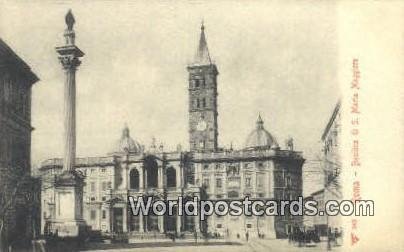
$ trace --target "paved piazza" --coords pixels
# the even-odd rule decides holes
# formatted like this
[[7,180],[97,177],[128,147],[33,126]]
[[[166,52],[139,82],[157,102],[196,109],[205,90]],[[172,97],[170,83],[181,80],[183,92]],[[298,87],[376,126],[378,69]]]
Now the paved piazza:
[[[208,245],[203,242],[196,245],[190,241],[188,246],[183,244],[179,246],[164,247],[156,246],[156,244],[150,245],[154,247],[147,247],[145,246],[133,248],[112,249],[104,250],[87,250],[85,251],[98,252],[114,251],[125,252],[135,251],[150,252],[186,252],[190,251],[195,252],[212,252],[216,251],[225,252],[244,252],[248,251],[257,252],[266,252],[270,251],[283,252],[295,252],[302,251],[306,252],[313,251],[327,251],[326,242],[322,242],[314,247],[298,247],[292,244],[289,244],[287,240],[259,240],[255,239],[248,242],[248,243],[244,241],[237,245]],[[333,247],[331,251],[342,251],[342,249],[337,247]]]

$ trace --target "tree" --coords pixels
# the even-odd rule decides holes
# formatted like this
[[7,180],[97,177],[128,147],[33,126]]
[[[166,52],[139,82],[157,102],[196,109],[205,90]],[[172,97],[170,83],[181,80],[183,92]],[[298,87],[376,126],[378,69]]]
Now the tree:
[[[24,207],[24,211],[27,213],[31,213],[31,215],[35,215],[39,213],[40,206],[39,195],[39,181],[31,177],[27,170],[20,166],[15,167],[7,166],[3,166],[0,170],[0,252],[4,251],[12,242],[12,240],[16,238],[15,235],[25,235],[16,233],[12,235],[10,228],[8,225],[10,220],[15,217],[16,210],[18,205]],[[34,226],[36,222],[35,218],[31,218],[31,227],[33,231],[37,228]]]

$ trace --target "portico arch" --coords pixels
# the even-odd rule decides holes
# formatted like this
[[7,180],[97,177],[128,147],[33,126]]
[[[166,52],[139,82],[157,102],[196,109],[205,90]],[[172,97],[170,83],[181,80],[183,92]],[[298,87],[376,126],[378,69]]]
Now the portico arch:
[[158,186],[158,164],[154,157],[150,156],[148,157],[146,157],[144,161],[144,165],[147,175],[147,187],[150,188],[157,188]]
[[170,188],[174,188],[178,185],[177,184],[176,178],[177,180],[176,174],[176,170],[172,167],[168,167],[166,172],[167,180],[167,187]]
[[129,174],[130,180],[130,189],[133,189],[138,190],[139,188],[139,171],[136,169],[132,169],[130,172],[130,176]]

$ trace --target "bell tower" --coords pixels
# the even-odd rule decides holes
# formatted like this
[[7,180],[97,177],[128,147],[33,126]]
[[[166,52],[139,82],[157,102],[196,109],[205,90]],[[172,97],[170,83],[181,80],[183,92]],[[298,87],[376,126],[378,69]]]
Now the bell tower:
[[217,118],[218,114],[217,109],[217,79],[218,71],[216,65],[212,63],[209,53],[204,31],[205,29],[202,23],[199,44],[194,61],[187,68],[189,75],[189,142],[191,151],[215,151],[218,147],[218,133]]

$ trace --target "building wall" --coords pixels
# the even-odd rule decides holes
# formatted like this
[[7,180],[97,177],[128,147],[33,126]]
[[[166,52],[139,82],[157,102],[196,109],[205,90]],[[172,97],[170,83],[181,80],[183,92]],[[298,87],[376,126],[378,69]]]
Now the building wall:
[[[248,195],[251,199],[294,199],[302,194],[301,169],[304,160],[299,153],[291,151],[281,151],[283,158],[274,150],[264,150],[259,152],[243,151],[215,153],[154,153],[153,156],[162,160],[157,163],[161,170],[158,174],[159,183],[155,190],[161,191],[166,199],[176,199],[180,196],[186,196],[190,186],[203,189],[208,199],[215,200],[229,200],[233,199],[242,200]],[[84,199],[84,218],[93,230],[100,230],[108,233],[112,232],[111,213],[111,207],[108,202],[118,198],[122,200],[121,206],[125,208],[124,222],[129,224],[124,228],[124,232],[130,232],[130,215],[127,208],[127,196],[139,196],[148,194],[151,190],[147,185],[147,173],[144,160],[148,154],[135,154],[112,157],[97,158],[79,159],[76,163],[77,169],[85,175]],[[301,220],[287,217],[276,218],[268,216],[262,217],[254,217],[212,216],[207,219],[207,232],[233,236],[244,236],[247,231],[252,237],[262,233],[268,237],[281,237],[285,236],[289,225],[301,225]],[[61,160],[54,160],[43,163],[44,178],[53,176],[62,170]],[[44,190],[43,203],[45,215],[50,214],[49,218],[53,217],[53,191]],[[139,186],[131,189],[131,171],[136,169],[139,173]],[[167,177],[168,169],[174,169],[176,180],[175,187],[167,187],[171,184]],[[191,183],[184,183],[191,172],[194,179]],[[182,231],[184,228],[184,221],[182,220]],[[253,156],[260,154],[259,159]],[[101,161],[109,163],[104,165]],[[89,164],[90,159],[94,162]]]
[[[32,236],[33,230],[31,223],[32,218],[29,206],[33,202],[25,202],[22,192],[16,194],[11,193],[16,187],[18,192],[21,192],[25,189],[19,182],[25,177],[30,177],[30,166],[31,130],[31,86],[39,79],[31,71],[28,65],[20,58],[0,39],[0,188],[0,192],[3,200],[11,197],[15,198],[11,207],[6,211],[5,235],[6,242],[11,242],[12,239],[22,241],[27,240]],[[23,206],[26,203],[27,207]]]

